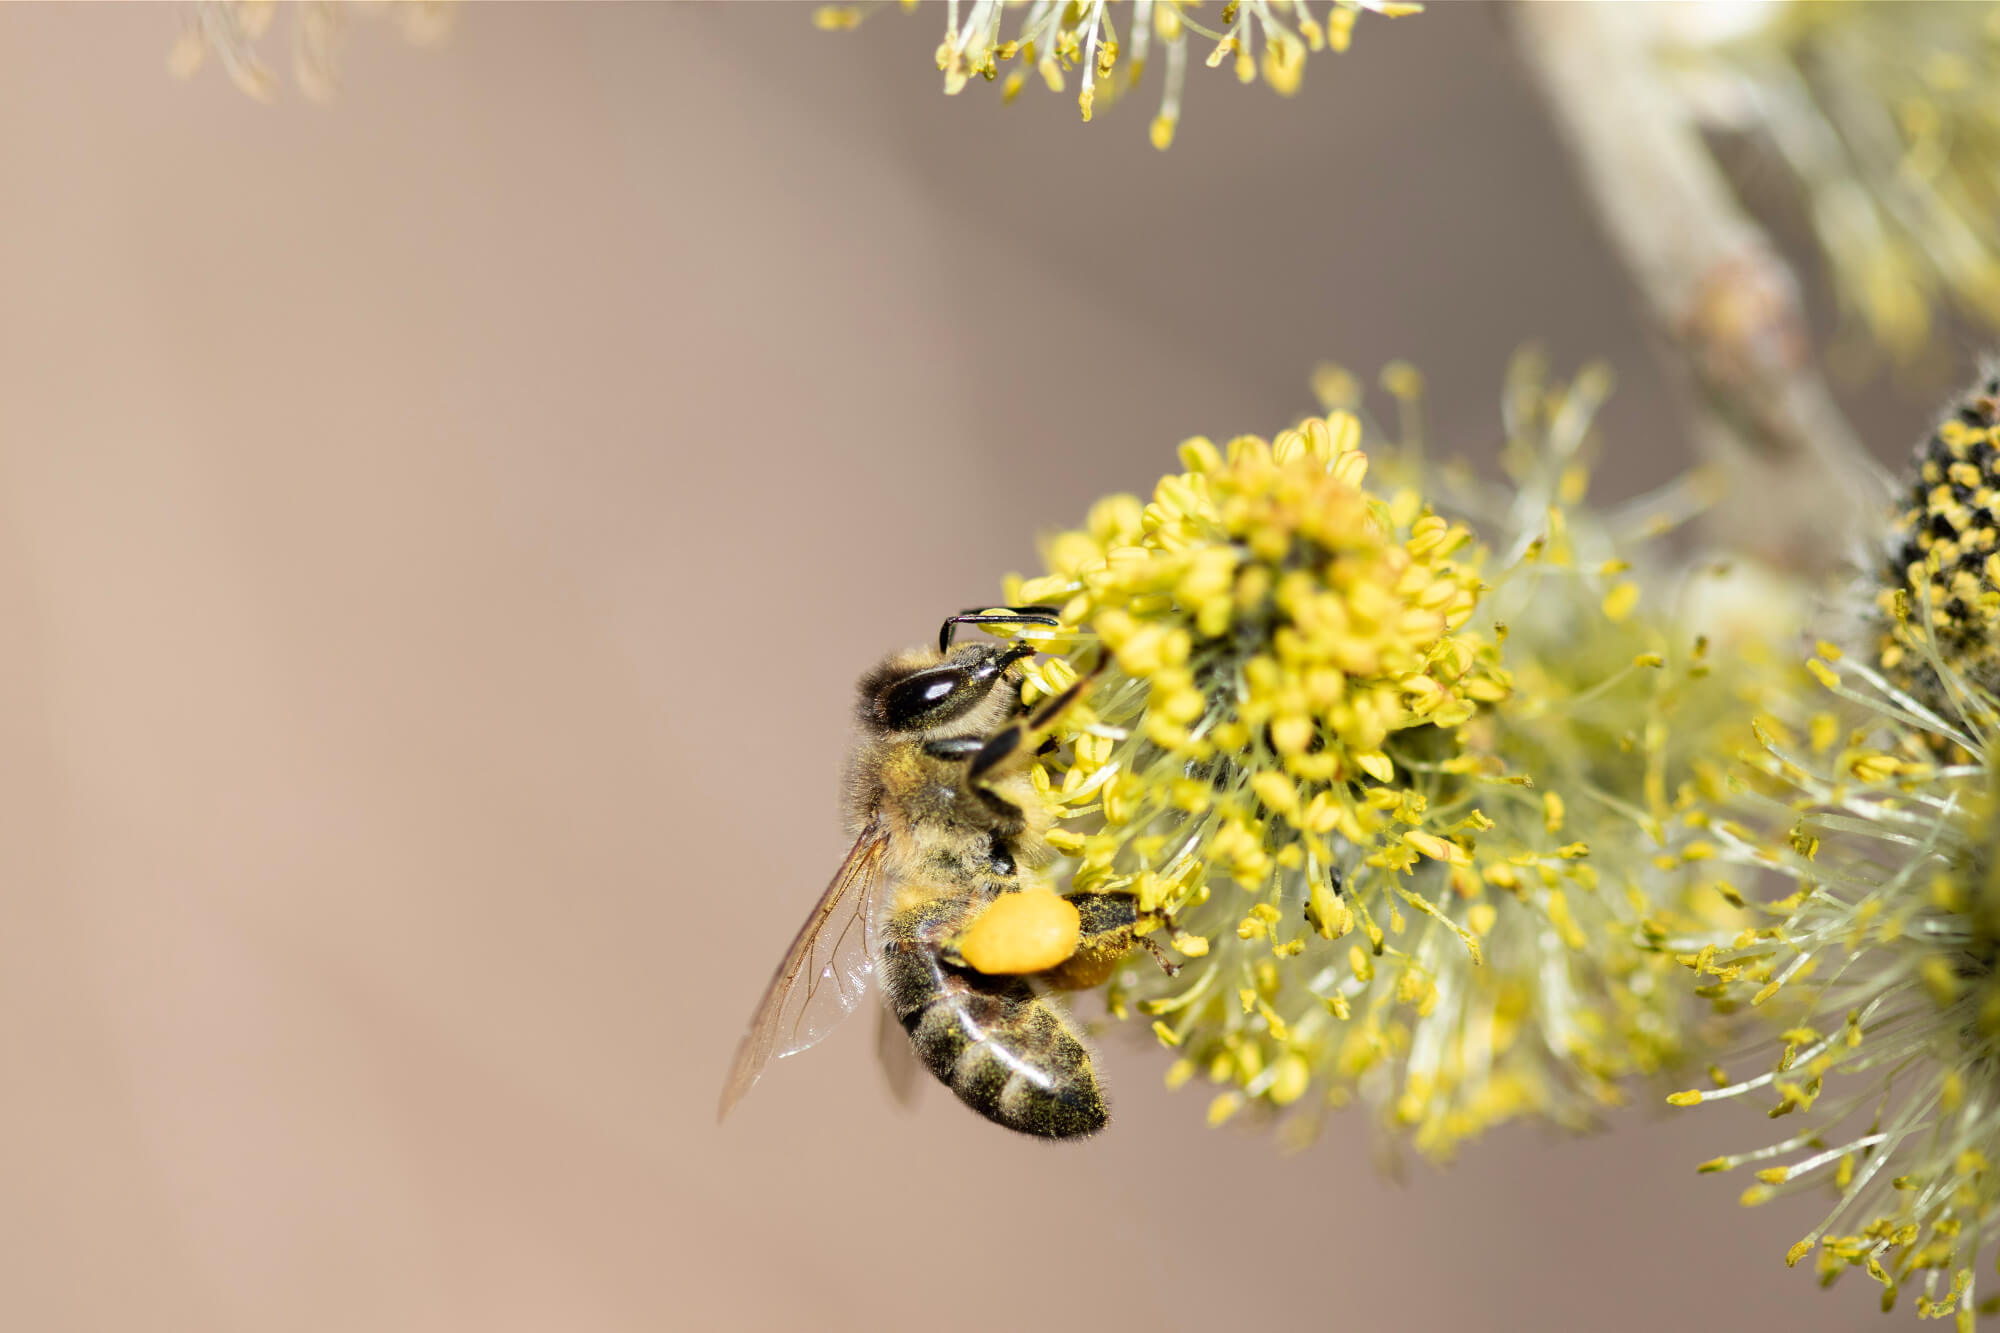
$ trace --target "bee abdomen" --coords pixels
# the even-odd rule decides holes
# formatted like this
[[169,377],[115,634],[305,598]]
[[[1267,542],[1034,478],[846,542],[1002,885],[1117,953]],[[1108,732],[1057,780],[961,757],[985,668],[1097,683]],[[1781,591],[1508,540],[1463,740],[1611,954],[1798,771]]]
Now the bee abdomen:
[[935,952],[896,928],[893,922],[884,961],[886,995],[924,1064],[967,1105],[996,1123],[1025,1134],[1051,1138],[1078,1137],[1102,1129],[1108,1118],[1089,1052],[1066,1016],[1021,978],[990,977],[945,965]]
[[995,1122],[1024,1133],[1057,1139],[1091,1134],[1105,1126],[1107,1115],[1088,1051],[1053,1004],[1035,996],[1025,982],[1014,980],[994,1013],[982,1002],[998,998],[972,987],[962,998],[947,992],[920,1014],[911,1034],[921,1059],[969,1106]]

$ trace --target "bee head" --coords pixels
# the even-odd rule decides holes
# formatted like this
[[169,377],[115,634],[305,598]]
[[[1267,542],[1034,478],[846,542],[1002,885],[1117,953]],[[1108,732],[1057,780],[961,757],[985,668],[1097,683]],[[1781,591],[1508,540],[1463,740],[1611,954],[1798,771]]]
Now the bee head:
[[[1010,688],[994,699],[994,686],[1011,678],[1007,668],[1034,651],[1025,645],[970,644],[944,654],[926,650],[892,656],[860,681],[858,714],[862,725],[869,730],[894,733],[923,732],[955,724],[974,723],[970,731],[989,731],[1019,706],[1018,691]],[[991,700],[999,705],[998,711],[980,708]]]

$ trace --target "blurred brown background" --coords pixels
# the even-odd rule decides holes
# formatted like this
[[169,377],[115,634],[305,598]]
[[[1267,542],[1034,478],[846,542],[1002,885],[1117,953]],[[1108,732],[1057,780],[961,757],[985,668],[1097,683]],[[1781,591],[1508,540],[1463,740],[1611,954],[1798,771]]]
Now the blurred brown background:
[[[167,7],[0,8],[0,875],[0,1328],[49,1330],[1204,1329],[1818,1329],[1875,1326],[1867,1292],[1818,1293],[1780,1258],[1808,1213],[1746,1212],[1695,1161],[1766,1137],[1761,1117],[1632,1110],[1581,1143],[1510,1131],[1400,1185],[1375,1170],[1363,1124],[1295,1159],[1258,1137],[1203,1129],[1204,1096],[1160,1090],[1161,1054],[1134,1039],[1109,1043],[1117,1123],[1085,1148],[1014,1142],[934,1091],[915,1116],[893,1110],[873,1068],[869,1022],[772,1071],[726,1128],[712,1123],[719,1077],[765,975],[844,848],[834,811],[851,679],[883,650],[923,639],[1103,491],[1149,486],[1182,435],[1277,429],[1304,409],[1311,363],[1413,357],[1430,376],[1436,437],[1475,454],[1494,441],[1499,375],[1519,340],[1545,338],[1559,366],[1606,355],[1621,373],[1607,490],[1628,493],[1682,466],[1677,413],[1490,10],[1362,23],[1353,54],[1314,60],[1295,103],[1196,68],[1179,144],[1163,157],[1145,143],[1153,90],[1080,126],[1071,97],[937,96],[938,14],[884,14],[855,35],[815,33],[803,7],[469,7],[442,49],[406,48],[383,23],[359,23],[337,103],[249,102],[212,67],[184,85],[163,70],[178,19]],[[1928,412],[1887,398],[1865,419],[1895,456]]]

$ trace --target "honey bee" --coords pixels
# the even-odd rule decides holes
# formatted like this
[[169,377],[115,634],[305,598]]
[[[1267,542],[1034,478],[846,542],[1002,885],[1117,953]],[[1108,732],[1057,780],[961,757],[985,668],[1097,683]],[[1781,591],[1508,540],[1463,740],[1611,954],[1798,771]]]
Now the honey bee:
[[857,1005],[879,971],[884,1001],[921,1063],[972,1109],[1008,1129],[1045,1138],[1077,1138],[1101,1129],[1109,1118],[1090,1050],[1073,1019],[1045,991],[1095,986],[1138,943],[1167,966],[1131,893],[1056,893],[1047,881],[1049,816],[1027,773],[1047,729],[1090,682],[1087,676],[1031,712],[1022,702],[1020,664],[1036,651],[1028,643],[952,645],[958,625],[1057,625],[1052,608],[1035,606],[962,613],[943,622],[937,648],[892,655],[859,681],[858,738],[849,769],[846,812],[853,846],[781,961],[752,1016],[721,1094],[718,1119],[729,1112],[771,1060],[810,1048]]

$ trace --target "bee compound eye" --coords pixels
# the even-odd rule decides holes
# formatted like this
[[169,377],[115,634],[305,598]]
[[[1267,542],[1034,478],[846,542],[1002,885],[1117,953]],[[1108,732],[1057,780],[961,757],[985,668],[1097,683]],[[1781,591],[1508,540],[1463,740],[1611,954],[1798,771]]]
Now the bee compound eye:
[[958,699],[969,683],[968,673],[959,666],[932,669],[908,676],[885,687],[876,695],[877,714],[883,724],[893,729],[909,729],[941,722],[962,709]]

